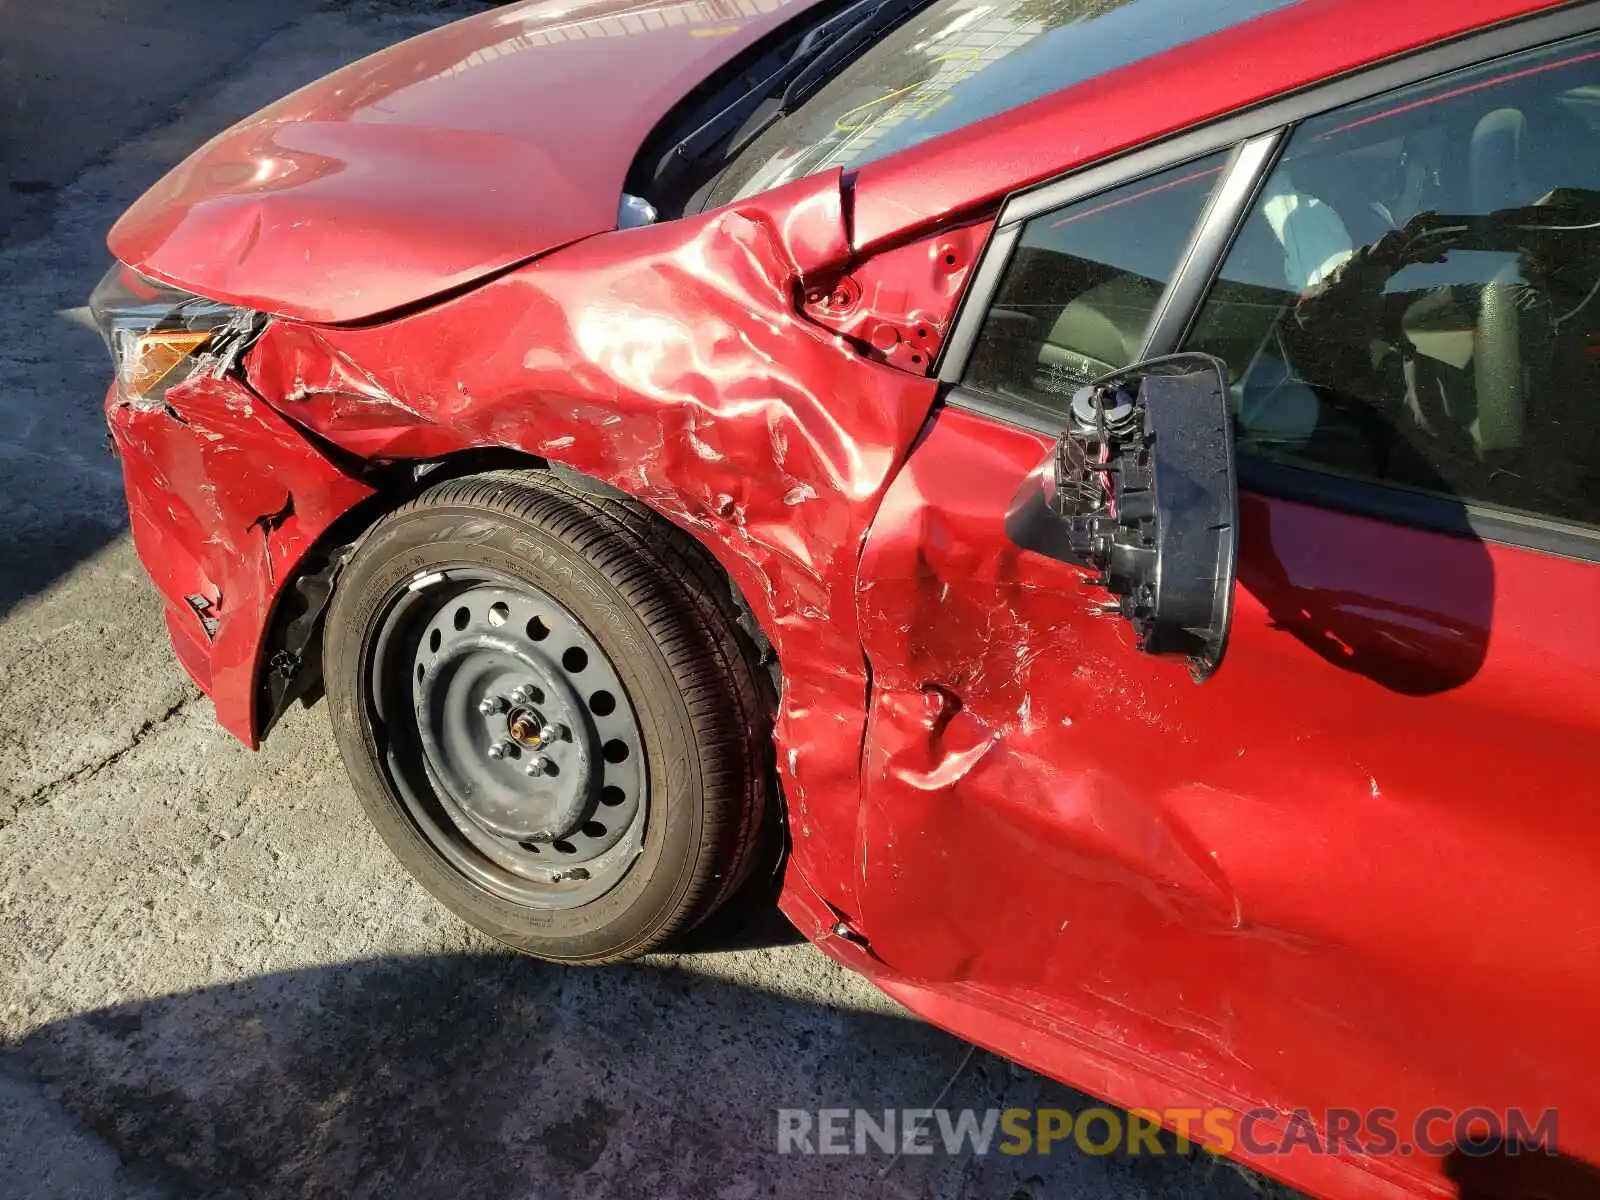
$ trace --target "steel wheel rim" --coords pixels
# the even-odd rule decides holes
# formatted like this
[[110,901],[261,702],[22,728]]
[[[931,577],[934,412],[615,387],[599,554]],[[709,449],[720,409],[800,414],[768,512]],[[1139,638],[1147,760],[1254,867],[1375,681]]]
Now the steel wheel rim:
[[639,720],[613,660],[588,628],[565,606],[537,586],[493,570],[475,569],[426,572],[395,591],[378,625],[365,671],[374,730],[389,779],[417,829],[455,869],[496,895],[528,906],[559,909],[590,903],[621,882],[642,849],[649,804],[645,746]]

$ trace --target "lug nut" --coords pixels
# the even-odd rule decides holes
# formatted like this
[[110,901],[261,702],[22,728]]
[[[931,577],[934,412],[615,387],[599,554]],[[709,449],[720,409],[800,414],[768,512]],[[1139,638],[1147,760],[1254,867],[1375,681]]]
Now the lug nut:
[[551,765],[551,760],[541,755],[534,757],[525,769],[527,775],[531,777],[539,777],[544,775]]
[[524,685],[518,687],[512,694],[512,699],[514,703],[521,705],[525,705],[531,702],[532,696],[531,689]]
[[498,696],[490,696],[481,701],[478,707],[478,711],[485,716],[493,715],[502,711],[507,707],[505,700]]
[[565,726],[557,723],[550,723],[541,731],[539,742],[540,746],[547,746],[567,738],[568,732]]
[[494,760],[500,760],[504,758],[507,751],[507,744],[503,742],[497,742],[489,746],[487,752],[489,757]]

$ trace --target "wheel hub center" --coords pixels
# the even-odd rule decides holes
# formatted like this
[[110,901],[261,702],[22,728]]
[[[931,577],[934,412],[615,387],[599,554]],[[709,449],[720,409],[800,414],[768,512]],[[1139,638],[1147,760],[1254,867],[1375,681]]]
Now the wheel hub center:
[[532,749],[536,749],[542,746],[544,741],[544,732],[548,724],[542,713],[535,709],[519,707],[512,710],[507,719],[507,730],[510,737],[521,746]]
[[576,880],[575,868],[595,875],[599,866],[624,861],[639,843],[646,788],[641,731],[614,665],[590,632],[555,601],[533,589],[513,589],[488,580],[433,597],[416,592],[416,626],[396,624],[414,643],[411,694],[421,757],[419,785],[435,796],[444,818],[467,844],[499,869],[544,886]]

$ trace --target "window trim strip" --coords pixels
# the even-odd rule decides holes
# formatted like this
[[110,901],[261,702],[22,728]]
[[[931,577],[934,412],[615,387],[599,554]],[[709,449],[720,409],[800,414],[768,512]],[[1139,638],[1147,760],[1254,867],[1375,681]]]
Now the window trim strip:
[[1283,126],[1237,144],[1221,179],[1152,315],[1140,357],[1145,358],[1177,350],[1202,303],[1287,138],[1288,127]]
[[1412,528],[1510,546],[1600,564],[1600,530],[1550,517],[1494,507],[1488,504],[1256,457],[1241,458],[1238,465],[1240,490],[1271,498],[1293,501]]

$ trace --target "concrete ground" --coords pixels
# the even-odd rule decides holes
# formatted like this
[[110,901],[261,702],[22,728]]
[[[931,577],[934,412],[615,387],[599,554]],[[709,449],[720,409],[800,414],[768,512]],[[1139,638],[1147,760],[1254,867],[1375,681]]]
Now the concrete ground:
[[[108,263],[101,239],[116,215],[168,166],[225,124],[330,68],[468,9],[470,4],[291,0],[0,0],[0,668],[0,1197],[356,1196],[680,1196],[1245,1197],[1259,1188],[1254,1178],[1204,1157],[1089,1157],[1069,1148],[1046,1157],[794,1158],[774,1153],[778,1107],[929,1105],[953,1077],[969,1048],[914,1020],[798,940],[759,893],[746,897],[675,951],[620,969],[567,971],[507,956],[438,907],[389,858],[347,791],[322,710],[293,714],[257,756],[227,738],[168,652],[156,601],[127,540],[117,468],[101,447],[105,355],[80,306]],[[979,1052],[951,1085],[944,1105],[1086,1107],[1087,1099]]]

